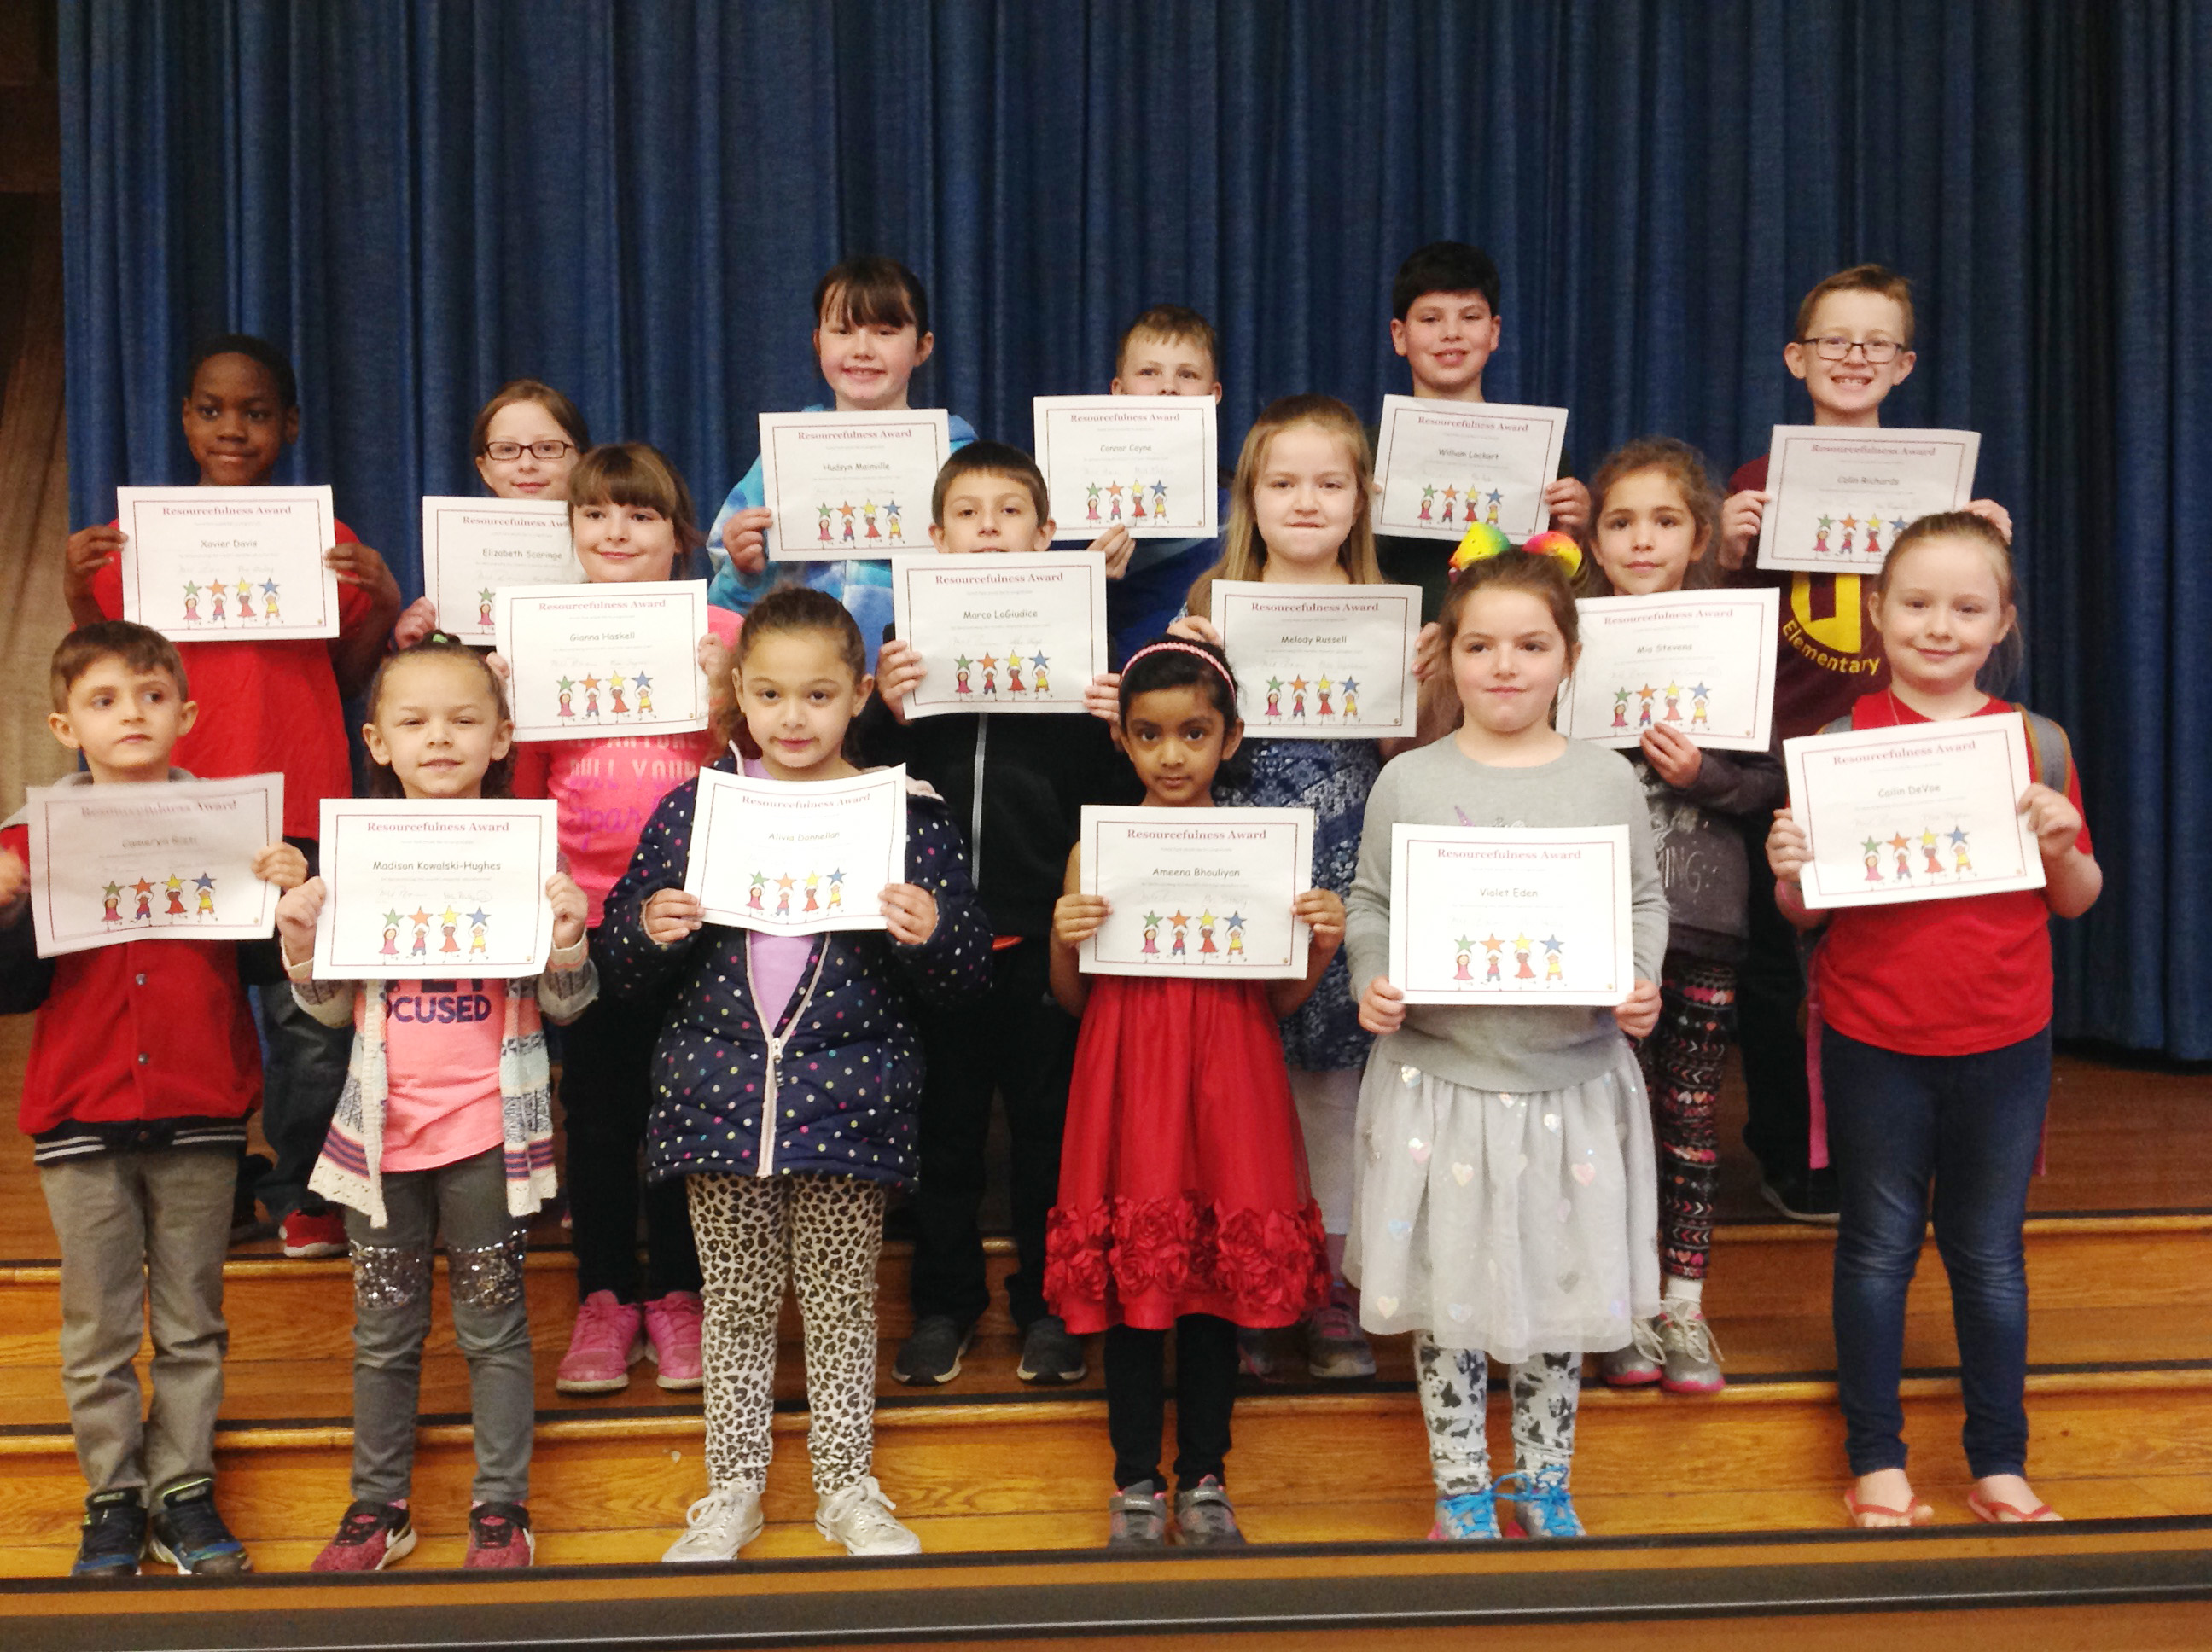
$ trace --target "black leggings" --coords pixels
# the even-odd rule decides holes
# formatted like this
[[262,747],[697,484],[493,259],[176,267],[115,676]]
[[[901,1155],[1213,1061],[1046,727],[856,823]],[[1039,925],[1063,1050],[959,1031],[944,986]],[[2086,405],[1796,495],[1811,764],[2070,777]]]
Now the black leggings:
[[[701,1275],[683,1178],[678,1176],[641,1191],[640,1157],[652,1099],[651,1066],[661,1019],[659,1006],[601,997],[564,1031],[560,1096],[565,1117],[567,1183],[580,1298],[606,1290],[625,1303],[656,1299],[672,1291],[700,1291]],[[641,1290],[636,1237],[642,1204],[647,1239]]]
[[[1176,1389],[1178,1453],[1175,1466],[1179,1489],[1190,1490],[1209,1475],[1224,1480],[1237,1365],[1236,1327],[1229,1320],[1210,1315],[1184,1315],[1176,1321]],[[1115,1455],[1115,1481],[1119,1489],[1143,1481],[1163,1482],[1158,1466],[1164,1420],[1164,1364],[1166,1332],[1115,1325],[1104,1333],[1104,1364],[1109,1436]]]

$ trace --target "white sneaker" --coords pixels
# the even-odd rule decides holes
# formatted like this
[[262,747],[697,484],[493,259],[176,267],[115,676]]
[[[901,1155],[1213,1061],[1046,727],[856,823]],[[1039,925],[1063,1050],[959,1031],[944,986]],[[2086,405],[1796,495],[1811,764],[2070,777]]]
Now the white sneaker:
[[922,1552],[919,1537],[891,1515],[892,1504],[872,1475],[818,1502],[816,1520],[817,1531],[827,1540],[842,1543],[852,1557],[866,1558],[912,1555]]
[[687,1530],[662,1555],[663,1563],[722,1562],[731,1560],[763,1530],[763,1518],[760,1493],[741,1485],[714,1491],[693,1503],[687,1512]]

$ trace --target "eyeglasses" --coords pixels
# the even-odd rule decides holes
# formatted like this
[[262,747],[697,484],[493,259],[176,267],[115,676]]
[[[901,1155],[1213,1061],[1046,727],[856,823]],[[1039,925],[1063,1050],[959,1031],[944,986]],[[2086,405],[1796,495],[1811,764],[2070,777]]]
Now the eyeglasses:
[[1863,351],[1865,361],[1871,365],[1885,365],[1895,359],[1903,346],[1896,341],[1885,339],[1860,341],[1832,335],[1800,339],[1799,343],[1814,347],[1820,359],[1831,361],[1844,361],[1854,349]]
[[545,440],[526,444],[512,441],[494,441],[487,443],[483,450],[484,457],[495,461],[506,462],[519,459],[526,450],[541,460],[554,461],[574,450],[574,444],[564,440]]

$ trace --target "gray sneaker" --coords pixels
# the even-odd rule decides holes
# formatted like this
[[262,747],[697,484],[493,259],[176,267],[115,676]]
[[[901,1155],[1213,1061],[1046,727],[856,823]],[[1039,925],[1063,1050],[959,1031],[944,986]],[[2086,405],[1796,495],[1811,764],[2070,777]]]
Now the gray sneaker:
[[1063,1318],[1048,1314],[1031,1322],[1025,1333],[1017,1376],[1022,1382],[1043,1386],[1060,1385],[1081,1382],[1087,1370],[1080,1341],[1068,1333]]
[[1638,1319],[1632,1323],[1632,1340],[1627,1345],[1601,1355],[1600,1371],[1601,1381],[1610,1388],[1633,1388],[1648,1386],[1661,1382],[1666,1357],[1655,1319]]
[[962,1358],[969,1346],[973,1327],[963,1327],[948,1315],[927,1315],[919,1321],[895,1357],[892,1374],[899,1382],[914,1386],[942,1385],[954,1380],[960,1373]]
[[1178,1491],[1174,1501],[1178,1539],[1182,1546],[1196,1547],[1246,1546],[1247,1541],[1237,1523],[1229,1497],[1218,1479],[1209,1474],[1194,1488]]
[[1347,1381],[1373,1377],[1376,1372],[1374,1355],[1349,1303],[1334,1299],[1314,1311],[1305,1321],[1308,1370],[1315,1379]]
[[1109,1549],[1158,1549],[1166,1546],[1167,1507],[1164,1491],[1154,1482],[1146,1479],[1119,1491],[1109,1501],[1109,1528],[1108,1542]]
[[1723,1358],[1711,1328],[1699,1310],[1677,1315],[1663,1303],[1656,1323],[1664,1353],[1663,1389],[1669,1394],[1711,1394],[1722,1391],[1726,1383],[1719,1367]]

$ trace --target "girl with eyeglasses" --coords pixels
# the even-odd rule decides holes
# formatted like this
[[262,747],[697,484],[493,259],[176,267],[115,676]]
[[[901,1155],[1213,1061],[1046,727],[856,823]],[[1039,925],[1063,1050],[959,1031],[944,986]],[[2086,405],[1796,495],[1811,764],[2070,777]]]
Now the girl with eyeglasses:
[[[541,381],[526,378],[509,381],[495,392],[476,416],[471,434],[471,451],[482,481],[493,495],[506,499],[567,500],[569,477],[591,442],[586,422],[572,400],[562,392]],[[394,647],[403,650],[416,644],[438,626],[438,617],[433,599],[427,594],[406,608],[393,629]]]

